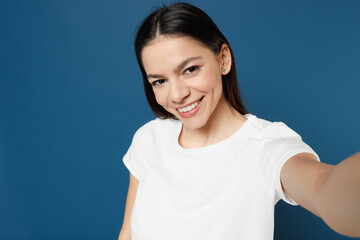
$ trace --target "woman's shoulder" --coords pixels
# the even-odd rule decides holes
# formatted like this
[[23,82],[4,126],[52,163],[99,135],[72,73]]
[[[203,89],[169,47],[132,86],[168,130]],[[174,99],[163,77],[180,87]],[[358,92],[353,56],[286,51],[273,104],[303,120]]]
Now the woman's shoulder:
[[179,120],[171,119],[165,119],[158,118],[151,120],[146,123],[139,128],[135,133],[134,135],[134,139],[142,139],[155,136],[155,135],[160,134],[165,134],[170,132],[177,128],[181,123]]
[[279,121],[271,121],[260,118],[254,115],[252,115],[252,127],[256,130],[256,134],[253,135],[253,139],[267,139],[280,138],[284,138],[299,137],[299,136],[296,132],[283,122]]
[[165,119],[161,118],[156,118],[154,119],[149,121],[143,125],[138,129],[138,131],[142,131],[151,130],[160,129],[164,130],[168,128],[172,128],[176,126],[178,126],[178,124],[181,124],[179,120],[172,119],[168,118]]

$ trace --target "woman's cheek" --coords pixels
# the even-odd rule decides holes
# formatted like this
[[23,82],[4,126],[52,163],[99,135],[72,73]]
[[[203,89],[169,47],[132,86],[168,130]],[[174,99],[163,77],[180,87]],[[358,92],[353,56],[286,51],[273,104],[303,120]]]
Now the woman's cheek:
[[155,98],[158,104],[165,108],[166,108],[167,103],[166,94],[164,91],[160,91],[160,89],[155,91],[154,90]]
[[219,80],[213,76],[215,75],[213,74],[208,74],[202,77],[206,80],[205,81],[201,81],[202,85],[202,89],[205,91],[216,90],[213,88],[218,88],[219,86]]

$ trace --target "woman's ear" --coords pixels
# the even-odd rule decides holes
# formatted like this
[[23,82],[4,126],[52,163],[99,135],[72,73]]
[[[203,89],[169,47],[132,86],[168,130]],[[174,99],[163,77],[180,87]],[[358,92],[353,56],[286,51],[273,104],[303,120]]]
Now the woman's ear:
[[228,48],[227,44],[223,44],[221,48],[219,58],[220,56],[221,69],[221,73],[222,75],[226,75],[230,72],[231,68],[232,61],[231,57],[231,53],[229,47]]

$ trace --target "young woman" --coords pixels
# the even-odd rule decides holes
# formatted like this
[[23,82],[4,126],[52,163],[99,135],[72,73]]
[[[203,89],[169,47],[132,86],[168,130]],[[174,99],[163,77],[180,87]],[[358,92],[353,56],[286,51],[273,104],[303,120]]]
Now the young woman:
[[359,154],[354,155],[336,166],[320,163],[318,156],[301,138],[298,134],[281,122],[269,122],[247,112],[240,97],[233,53],[229,43],[213,22],[203,11],[189,4],[179,3],[157,10],[147,17],[139,29],[135,44],[137,58],[143,77],[145,91],[149,104],[158,118],[144,125],[136,132],[131,145],[123,160],[130,173],[130,181],[123,225],[119,236],[119,240],[176,240],[204,239],[208,240],[263,239],[273,239],[274,206],[280,198],[293,205],[298,204],[320,217],[334,230],[344,235],[360,236],[360,190]]

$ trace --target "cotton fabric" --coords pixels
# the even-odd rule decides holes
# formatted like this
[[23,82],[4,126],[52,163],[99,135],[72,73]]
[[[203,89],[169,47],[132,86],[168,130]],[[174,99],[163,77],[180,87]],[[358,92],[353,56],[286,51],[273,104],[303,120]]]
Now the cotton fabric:
[[280,180],[280,171],[284,163],[295,154],[306,152],[314,154],[320,162],[318,155],[301,138],[297,133],[281,122],[272,122],[259,118],[251,114],[245,114],[247,120],[241,128],[230,137],[218,143],[204,147],[192,149],[183,149],[177,141],[182,128],[182,124],[179,120],[165,119],[154,119],[143,126],[135,133],[131,145],[123,159],[124,164],[139,181],[135,202],[132,212],[130,224],[132,240],[218,240],[261,239],[268,240],[273,239],[274,223],[274,205],[281,199],[290,204],[297,205],[297,203],[283,192]]

